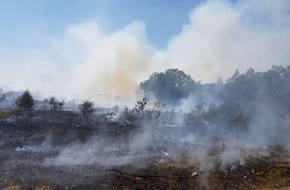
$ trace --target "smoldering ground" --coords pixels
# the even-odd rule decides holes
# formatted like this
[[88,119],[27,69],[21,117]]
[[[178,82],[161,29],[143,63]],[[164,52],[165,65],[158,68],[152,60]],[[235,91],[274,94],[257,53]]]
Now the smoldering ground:
[[[218,161],[224,166],[228,166],[234,164],[243,164],[245,160],[251,157],[263,157],[270,156],[275,150],[271,149],[279,144],[285,148],[283,155],[288,149],[288,145],[287,136],[289,132],[281,127],[279,131],[278,128],[273,128],[274,116],[262,115],[253,123],[247,132],[232,130],[222,124],[209,125],[205,128],[188,122],[190,119],[188,113],[183,113],[171,111],[162,111],[158,120],[150,120],[151,116],[147,116],[153,110],[145,110],[144,112],[136,113],[132,112],[135,116],[136,123],[130,123],[119,118],[122,113],[116,114],[119,117],[113,118],[114,122],[120,122],[121,126],[114,126],[113,131],[106,131],[106,129],[100,129],[83,141],[76,140],[60,145],[53,141],[50,135],[44,141],[33,145],[26,144],[16,147],[14,151],[23,152],[48,153],[53,151],[54,154],[43,160],[40,164],[47,166],[65,166],[69,167],[95,165],[105,168],[110,168],[119,166],[130,165],[137,167],[145,166],[155,160],[162,162],[167,159],[177,161],[182,156],[186,156],[191,163],[199,163],[202,170],[210,170]],[[97,123],[92,127],[98,129]],[[117,112],[125,112],[122,108]],[[123,132],[124,129],[132,132]]]
[[[129,171],[143,170],[153,167],[164,167],[162,172],[167,171],[166,167],[190,168],[186,175],[193,176],[204,174],[219,168],[223,171],[233,170],[246,164],[248,159],[270,157],[275,158],[288,155],[288,137],[289,132],[287,121],[282,120],[277,113],[273,112],[271,105],[265,104],[255,110],[255,114],[251,118],[251,122],[246,131],[238,128],[229,128],[228,123],[238,125],[243,124],[244,117],[239,115],[229,122],[230,118],[217,117],[215,121],[209,120],[205,116],[215,110],[221,113],[224,103],[218,98],[218,94],[212,91],[211,98],[200,106],[199,98],[191,94],[175,107],[166,107],[152,99],[141,99],[135,106],[107,108],[100,109],[88,120],[78,121],[76,113],[73,124],[68,125],[66,119],[67,115],[65,110],[56,113],[64,119],[56,121],[51,118],[50,122],[39,119],[49,112],[34,111],[38,119],[34,121],[33,116],[30,125],[16,125],[3,122],[0,127],[3,141],[1,145],[1,154],[0,158],[2,165],[1,171],[11,171],[11,177],[7,174],[4,178],[16,182],[14,176],[21,176],[24,181],[44,183],[49,180],[56,184],[64,184],[68,185],[102,183],[103,178],[110,172],[118,172],[122,176],[127,176],[131,177]],[[180,110],[180,106],[190,104],[192,109]],[[218,106],[214,109],[209,104],[215,102]],[[144,100],[147,104],[144,109],[142,107]],[[163,179],[165,174],[157,175]],[[63,176],[67,176],[65,180],[60,180]],[[222,89],[215,89],[218,93]],[[206,88],[203,93],[208,93]],[[29,176],[27,172],[35,176]],[[206,178],[203,183],[207,184]]]

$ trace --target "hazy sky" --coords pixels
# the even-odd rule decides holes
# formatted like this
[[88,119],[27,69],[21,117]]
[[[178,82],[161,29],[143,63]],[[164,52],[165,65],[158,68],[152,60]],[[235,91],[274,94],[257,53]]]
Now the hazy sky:
[[44,96],[59,95],[69,98],[73,96],[80,98],[95,98],[97,93],[103,93],[116,95],[127,96],[133,92],[135,86],[148,77],[153,71],[163,71],[169,68],[179,68],[192,75],[194,79],[212,83],[220,77],[227,78],[238,68],[243,72],[251,67],[259,71],[267,70],[273,65],[289,65],[290,59],[290,0],[284,0],[190,0],[41,0],[0,0],[0,86],[4,86],[19,90],[28,89],[41,92]]
[[180,32],[183,25],[189,22],[188,17],[189,11],[203,0],[160,0],[156,1],[150,0],[0,0],[0,17],[1,29],[0,31],[2,44],[9,46],[18,47],[23,45],[38,46],[45,42],[43,38],[52,38],[61,36],[69,25],[84,23],[89,20],[98,22],[103,31],[108,32],[112,32],[121,28],[136,20],[146,23],[146,32],[151,43],[159,47],[165,47],[170,37]]

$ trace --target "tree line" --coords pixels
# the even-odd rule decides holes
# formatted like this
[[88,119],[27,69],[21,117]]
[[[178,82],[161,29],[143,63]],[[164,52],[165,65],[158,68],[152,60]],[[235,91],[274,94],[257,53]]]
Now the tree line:
[[[230,78],[224,81],[220,79],[212,83],[202,83],[193,79],[190,75],[179,69],[170,69],[163,72],[155,72],[146,80],[141,82],[139,87],[146,97],[166,103],[167,107],[184,109],[182,106],[190,104],[192,109],[187,115],[189,123],[193,126],[197,126],[204,130],[204,126],[214,125],[225,126],[231,126],[232,129],[246,130],[250,127],[251,123],[269,112],[276,118],[281,121],[290,116],[290,66],[285,67],[281,66],[273,66],[268,71],[262,72],[257,72],[251,68],[244,73],[240,73],[237,69]],[[263,119],[268,121],[267,115]],[[279,122],[275,125],[281,125]],[[265,122],[266,126],[269,123]]]
[[[271,110],[278,117],[282,119],[286,116],[290,114],[290,66],[285,67],[279,66],[272,66],[272,68],[264,72],[257,72],[253,69],[249,69],[244,73],[240,73],[237,69],[230,78],[224,81],[220,79],[213,83],[203,83],[199,81],[195,81],[190,75],[179,69],[169,69],[164,72],[155,72],[150,75],[148,79],[143,81],[139,85],[139,89],[143,92],[144,97],[141,101],[137,101],[136,106],[131,111],[128,109],[123,112],[130,118],[134,118],[134,112],[139,115],[143,112],[148,118],[155,118],[160,115],[161,110],[175,109],[172,113],[179,109],[183,109],[184,103],[192,109],[186,114],[186,122],[191,126],[195,126],[203,130],[204,126],[215,125],[231,126],[232,129],[246,130],[250,127],[251,123],[258,115],[262,115],[267,110]],[[28,89],[15,99],[15,108],[13,114],[17,116],[22,114],[29,118],[35,107],[37,100],[34,100]],[[79,105],[79,113],[84,120],[88,120],[94,112],[94,101],[86,100]],[[53,97],[43,100],[45,104],[49,105],[51,115],[57,115],[65,106],[65,101],[60,101]],[[145,107],[149,105],[149,99],[155,102],[150,112],[145,112]],[[6,95],[2,94],[0,97],[0,103],[5,101]],[[0,116],[6,118],[5,112],[4,116]],[[153,116],[149,117],[150,113]]]

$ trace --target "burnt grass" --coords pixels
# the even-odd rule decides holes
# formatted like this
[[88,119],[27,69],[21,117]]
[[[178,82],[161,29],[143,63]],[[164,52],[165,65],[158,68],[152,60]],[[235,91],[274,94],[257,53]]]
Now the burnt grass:
[[[108,167],[98,163],[69,166],[61,165],[53,166],[44,164],[45,158],[53,158],[59,154],[59,148],[77,142],[84,143],[94,136],[100,134],[109,142],[125,142],[127,138],[133,134],[138,133],[141,129],[137,127],[127,126],[121,123],[104,121],[99,120],[93,123],[91,127],[80,125],[73,126],[55,123],[47,125],[34,123],[30,123],[27,125],[18,125],[5,122],[0,122],[0,189],[10,190],[31,189],[41,190],[66,189],[146,189],[213,189],[290,189],[290,158],[286,155],[278,157],[255,157],[247,158],[243,164],[238,164],[222,167],[217,160],[215,164],[211,169],[205,170],[201,169],[198,163],[190,162],[188,156],[182,154],[175,160],[165,157],[162,153],[162,147],[155,147],[153,156],[140,159],[134,163],[128,163],[116,166]],[[15,151],[19,148],[23,148],[26,145],[38,145],[45,141],[49,135],[51,148],[47,152],[45,149],[37,151]]]

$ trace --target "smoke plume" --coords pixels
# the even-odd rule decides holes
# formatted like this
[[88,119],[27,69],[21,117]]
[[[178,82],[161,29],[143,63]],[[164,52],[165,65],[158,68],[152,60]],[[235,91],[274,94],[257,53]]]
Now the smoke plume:
[[[45,96],[58,95],[69,98],[96,99],[97,94],[110,94],[116,96],[129,97],[140,82],[148,77],[154,71],[163,71],[169,68],[178,68],[192,75],[194,79],[204,82],[211,82],[216,80],[220,77],[227,78],[237,69],[243,72],[250,67],[260,71],[265,71],[275,64],[284,65],[289,64],[290,56],[289,52],[290,48],[290,5],[288,0],[275,1],[271,0],[261,1],[240,0],[235,2],[224,0],[220,1],[206,1],[191,10],[189,14],[189,21],[181,28],[179,33],[168,40],[167,48],[159,49],[150,43],[146,35],[146,24],[141,21],[135,21],[111,33],[105,32],[96,21],[91,20],[85,23],[69,25],[62,35],[51,39],[39,49],[32,48],[20,49],[11,49],[0,46],[1,64],[0,78],[3,84],[19,90],[29,88],[33,91],[41,91]],[[18,76],[11,79],[11,75]]]

